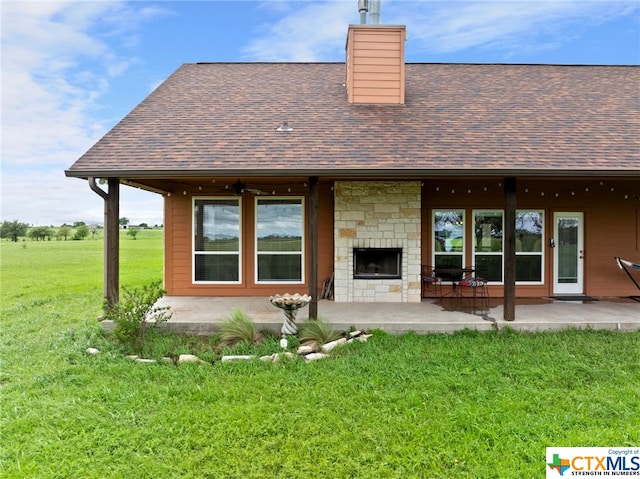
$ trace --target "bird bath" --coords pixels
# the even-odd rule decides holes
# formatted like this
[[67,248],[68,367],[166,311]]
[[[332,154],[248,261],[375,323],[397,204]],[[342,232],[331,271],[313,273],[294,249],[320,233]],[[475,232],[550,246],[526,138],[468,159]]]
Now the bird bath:
[[297,293],[292,295],[288,293],[281,295],[276,295],[269,297],[271,304],[283,310],[285,316],[282,328],[281,327],[282,338],[280,343],[283,348],[287,347],[286,335],[296,335],[298,330],[295,321],[298,310],[306,306],[312,300],[311,296],[305,294],[301,295]]

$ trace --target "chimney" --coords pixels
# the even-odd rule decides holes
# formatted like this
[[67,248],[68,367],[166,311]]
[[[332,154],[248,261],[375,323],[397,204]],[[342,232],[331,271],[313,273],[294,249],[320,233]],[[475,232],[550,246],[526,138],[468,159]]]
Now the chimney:
[[[346,48],[346,83],[349,103],[382,104],[404,104],[405,97],[404,78],[405,74],[404,51],[404,44],[406,37],[406,26],[386,26],[380,25],[380,8],[381,0],[358,0],[358,10],[360,14],[360,25],[349,25]],[[367,16],[369,12],[371,24],[367,25]]]
[[406,37],[406,26],[370,25],[349,25],[346,48],[346,83],[349,103],[388,104],[404,104],[405,98],[405,84],[404,44]]

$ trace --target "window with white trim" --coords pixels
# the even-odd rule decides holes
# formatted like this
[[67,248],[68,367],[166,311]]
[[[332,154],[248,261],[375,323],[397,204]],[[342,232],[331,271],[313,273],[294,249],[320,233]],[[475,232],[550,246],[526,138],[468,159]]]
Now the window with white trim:
[[455,275],[446,274],[446,269],[451,268],[462,268],[464,264],[464,247],[465,243],[464,226],[464,217],[465,215],[463,210],[434,210],[432,223],[433,229],[434,268],[438,271],[438,275],[446,281],[453,279],[459,279],[459,274]]
[[193,209],[193,280],[197,283],[239,283],[241,279],[241,198],[194,198]]
[[516,214],[516,223],[515,227],[516,241],[516,282],[527,284],[543,284],[543,267],[544,263],[543,256],[544,251],[543,247],[544,229],[544,215],[543,211],[535,210],[519,210]]
[[474,210],[473,262],[475,269],[475,274],[489,281],[501,283],[503,279],[503,211],[483,210]]
[[304,202],[302,197],[262,198],[256,197],[256,242],[256,283],[302,283],[304,279],[304,259],[303,255],[304,235]]
[[[483,277],[492,282],[503,283],[504,259],[503,224],[504,212],[500,210],[491,211],[475,210],[474,215],[474,263],[477,275]],[[543,276],[543,253],[542,244],[544,219],[542,211],[519,210],[516,213],[515,231],[516,237],[516,283],[521,284],[541,284]]]

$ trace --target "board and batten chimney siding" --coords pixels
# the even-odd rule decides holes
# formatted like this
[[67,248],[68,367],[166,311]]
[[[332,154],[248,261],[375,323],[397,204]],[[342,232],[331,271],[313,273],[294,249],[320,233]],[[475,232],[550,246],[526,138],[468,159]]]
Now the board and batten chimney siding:
[[370,25],[349,25],[346,49],[346,82],[349,103],[384,104],[404,104],[405,98],[405,76],[404,45],[406,37],[406,26]]

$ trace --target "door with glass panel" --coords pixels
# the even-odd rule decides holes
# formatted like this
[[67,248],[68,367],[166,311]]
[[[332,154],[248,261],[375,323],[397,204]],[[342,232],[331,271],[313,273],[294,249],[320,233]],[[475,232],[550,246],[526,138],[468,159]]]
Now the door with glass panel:
[[554,294],[577,294],[581,295],[584,291],[583,282],[584,257],[583,234],[583,212],[555,212],[554,217],[554,228],[553,237],[550,241],[554,257]]

